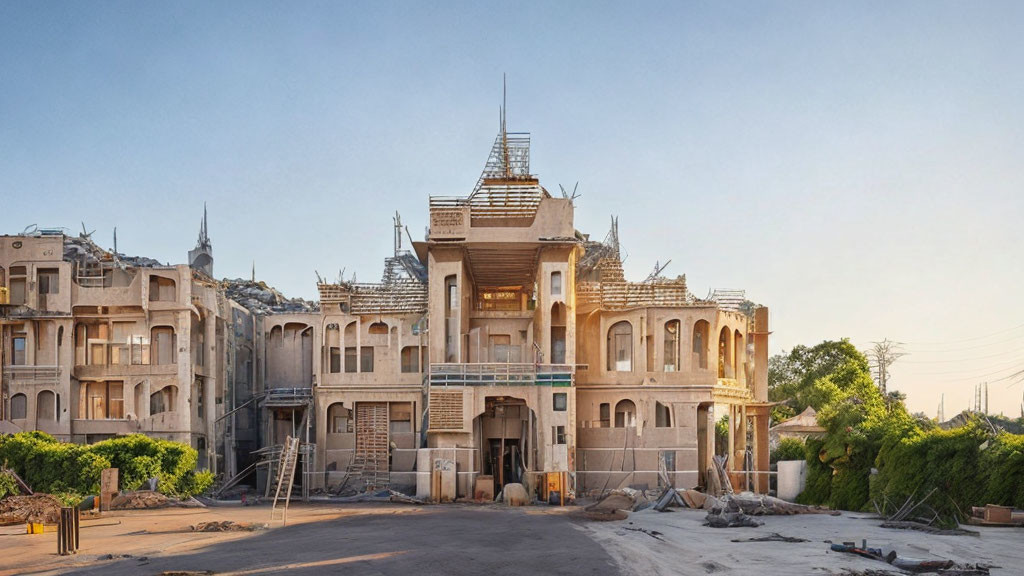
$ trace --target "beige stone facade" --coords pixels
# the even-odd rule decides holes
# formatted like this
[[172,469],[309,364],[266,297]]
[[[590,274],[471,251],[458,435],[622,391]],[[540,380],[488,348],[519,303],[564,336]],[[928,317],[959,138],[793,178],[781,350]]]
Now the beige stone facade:
[[[88,239],[50,230],[0,238],[0,321],[2,325],[3,431],[39,429],[81,443],[135,431],[191,443],[227,486],[240,481],[266,487],[286,436],[303,439],[298,485],[337,491],[389,486],[440,500],[498,492],[506,483],[519,482],[538,495],[550,473],[562,473],[574,492],[660,485],[667,479],[680,487],[703,485],[716,453],[728,455],[727,466],[737,487],[767,489],[767,404],[768,312],[735,292],[717,292],[702,300],[688,290],[685,277],[665,278],[657,271],[640,283],[624,279],[616,221],[602,242],[575,230],[573,198],[551,195],[529,171],[529,136],[501,131],[477,186],[466,196],[430,197],[428,237],[403,248],[408,233],[395,215],[394,254],[386,259],[380,283],[319,282],[320,305],[293,305],[259,282],[213,280],[212,249],[204,221],[188,265],[169,266],[100,249]],[[726,446],[715,446],[715,422],[730,415]]]

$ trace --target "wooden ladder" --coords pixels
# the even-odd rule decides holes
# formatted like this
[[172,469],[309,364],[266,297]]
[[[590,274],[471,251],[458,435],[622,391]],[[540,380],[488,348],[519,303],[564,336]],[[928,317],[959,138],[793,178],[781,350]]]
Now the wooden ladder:
[[386,403],[359,403],[356,412],[357,446],[350,469],[350,476],[362,480],[366,491],[385,489],[390,487],[390,474],[388,458],[389,446],[388,423],[388,409]]
[[[279,515],[283,525],[286,525],[287,511],[293,486],[299,448],[299,439],[288,436],[285,441],[278,467],[278,474],[271,516],[271,522],[277,520]],[[279,503],[283,498],[283,504]]]

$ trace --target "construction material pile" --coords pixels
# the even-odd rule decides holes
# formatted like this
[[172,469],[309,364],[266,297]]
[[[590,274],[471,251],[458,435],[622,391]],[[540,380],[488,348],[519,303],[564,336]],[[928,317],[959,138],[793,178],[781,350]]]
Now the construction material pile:
[[228,298],[238,303],[253,312],[263,314],[297,312],[314,312],[319,310],[317,303],[298,298],[289,299],[272,287],[261,281],[258,282],[235,278],[237,279],[225,279],[221,283]]
[[244,532],[262,530],[269,528],[266,524],[248,523],[238,523],[231,521],[212,521],[208,522],[202,522],[190,527],[192,531],[201,532],[231,532],[240,531]]
[[703,506],[708,509],[708,502],[711,502],[711,512],[742,513],[755,516],[766,515],[822,514],[840,515],[840,512],[816,506],[809,506],[793,503],[770,496],[746,492],[737,494],[728,494],[716,499],[709,497]]
[[626,488],[611,491],[596,502],[584,508],[584,514],[588,519],[602,521],[624,520],[632,510],[636,510],[642,495],[639,491]]
[[170,500],[164,495],[158,492],[145,490],[129,492],[120,493],[112,499],[110,505],[112,510],[122,510],[145,509],[163,508],[171,505]]
[[0,525],[18,524],[28,522],[50,524],[55,524],[59,521],[61,502],[49,494],[36,494],[31,496],[10,496],[0,501]]

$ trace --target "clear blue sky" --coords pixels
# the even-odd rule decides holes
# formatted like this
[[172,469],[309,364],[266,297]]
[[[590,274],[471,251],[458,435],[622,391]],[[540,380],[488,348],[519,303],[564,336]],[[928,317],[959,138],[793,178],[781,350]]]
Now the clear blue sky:
[[332,278],[342,266],[363,280],[377,279],[391,246],[391,214],[398,209],[415,237],[422,238],[429,194],[467,194],[477,178],[497,128],[502,73],[509,74],[509,129],[533,132],[533,168],[550,191],[580,181],[577,228],[603,237],[610,213],[619,215],[629,277],[640,280],[658,260],[672,259],[667,275],[686,273],[693,291],[702,296],[712,287],[745,288],[752,299],[772,307],[775,350],[849,336],[859,347],[885,337],[903,341],[911,353],[894,368],[893,386],[910,394],[909,407],[933,414],[944,392],[948,416],[967,405],[975,382],[991,379],[992,409],[1018,415],[1023,385],[997,380],[1024,366],[1024,269],[1021,254],[1024,199],[1024,2],[976,2],[576,3],[468,3],[464,4],[256,2],[8,2],[0,3],[0,233],[17,233],[30,224],[80,229],[80,220],[108,247],[116,225],[121,251],[181,263],[194,243],[204,200],[208,202],[217,276],[248,276],[254,258],[258,276],[292,295],[315,297],[315,269]]

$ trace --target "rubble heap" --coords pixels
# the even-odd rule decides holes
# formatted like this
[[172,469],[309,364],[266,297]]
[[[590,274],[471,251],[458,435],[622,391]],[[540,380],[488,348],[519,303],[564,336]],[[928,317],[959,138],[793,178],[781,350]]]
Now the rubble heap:
[[53,496],[46,494],[37,494],[30,496],[10,496],[0,501],[0,525],[16,524],[28,522],[50,524],[57,524],[60,514],[61,503]]
[[259,314],[315,312],[319,310],[318,304],[301,298],[287,298],[274,288],[269,286],[263,281],[254,281],[237,278],[221,280],[221,286],[225,292],[226,296],[253,312]]

